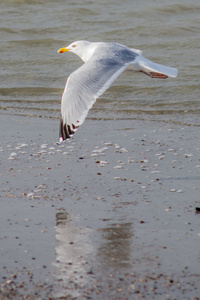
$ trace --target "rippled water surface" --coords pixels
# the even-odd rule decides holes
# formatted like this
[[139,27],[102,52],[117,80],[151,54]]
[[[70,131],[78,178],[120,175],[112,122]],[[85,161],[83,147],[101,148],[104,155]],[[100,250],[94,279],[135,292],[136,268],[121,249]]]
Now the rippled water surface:
[[200,9],[200,2],[196,0],[187,1],[183,0],[161,2],[157,0],[123,1],[73,1],[60,0],[56,1],[12,0],[1,0],[0,5],[1,16],[0,23],[1,46],[0,51],[0,75],[1,79],[0,92],[0,113],[49,117],[58,118],[60,113],[60,100],[67,76],[82,64],[81,60],[72,54],[56,54],[59,48],[76,40],[83,39],[94,41],[113,41],[137,48],[142,50],[144,56],[156,62],[179,68],[179,75],[176,79],[161,80],[151,79],[144,75],[135,73],[128,69],[115,81],[113,85],[95,104],[87,117],[98,118],[132,118],[164,120],[187,124],[199,125],[200,101],[199,67]]

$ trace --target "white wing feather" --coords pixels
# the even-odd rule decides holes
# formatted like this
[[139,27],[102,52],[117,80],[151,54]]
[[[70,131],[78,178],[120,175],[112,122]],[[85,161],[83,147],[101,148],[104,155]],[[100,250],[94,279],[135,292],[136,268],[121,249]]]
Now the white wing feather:
[[68,138],[73,134],[84,121],[90,109],[98,97],[104,93],[106,89],[108,89],[114,80],[122,73],[129,63],[119,63],[110,59],[102,59],[96,60],[92,58],[91,59],[70,75],[66,83],[62,98],[61,105],[60,137],[61,140]]

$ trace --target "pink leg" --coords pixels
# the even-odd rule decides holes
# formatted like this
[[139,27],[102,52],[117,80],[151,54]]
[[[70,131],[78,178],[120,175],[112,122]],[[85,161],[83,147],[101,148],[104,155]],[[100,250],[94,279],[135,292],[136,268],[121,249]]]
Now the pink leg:
[[151,78],[155,78],[164,79],[168,78],[168,76],[164,74],[155,72],[152,72],[148,73],[141,70],[140,72],[144,73],[146,75],[150,76]]
[[151,72],[150,75],[151,78],[157,78],[164,79],[168,78],[168,76],[164,74],[155,72]]

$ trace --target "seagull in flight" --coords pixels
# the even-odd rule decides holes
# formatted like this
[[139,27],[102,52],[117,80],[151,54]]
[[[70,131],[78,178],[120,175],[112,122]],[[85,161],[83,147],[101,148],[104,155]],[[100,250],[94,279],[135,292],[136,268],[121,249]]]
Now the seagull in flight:
[[142,51],[125,46],[117,43],[107,42],[76,41],[66,47],[58,49],[58,53],[71,52],[75,54],[81,58],[84,64],[72,73],[71,73],[66,82],[61,102],[61,110],[59,134],[59,138],[60,142],[70,138],[84,121],[90,109],[91,109],[97,98],[101,96],[111,85],[122,72],[126,69],[128,65],[131,65],[135,71],[141,72],[153,78],[165,79],[169,77],[175,78],[178,73],[177,69],[152,62],[142,56]]

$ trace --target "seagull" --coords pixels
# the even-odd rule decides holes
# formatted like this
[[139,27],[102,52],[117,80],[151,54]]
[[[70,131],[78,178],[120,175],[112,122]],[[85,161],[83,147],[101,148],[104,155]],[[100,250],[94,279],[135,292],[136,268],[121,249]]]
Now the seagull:
[[117,43],[107,42],[76,41],[66,47],[58,49],[58,53],[71,52],[75,54],[81,58],[84,64],[72,73],[71,73],[66,82],[61,102],[61,110],[59,134],[59,141],[61,142],[70,138],[84,121],[90,109],[91,109],[97,98],[101,96],[111,85],[122,72],[126,69],[128,65],[131,65],[135,71],[141,72],[153,78],[165,79],[169,77],[175,78],[179,71],[175,68],[169,67],[152,62],[142,56],[142,51],[125,46]]

